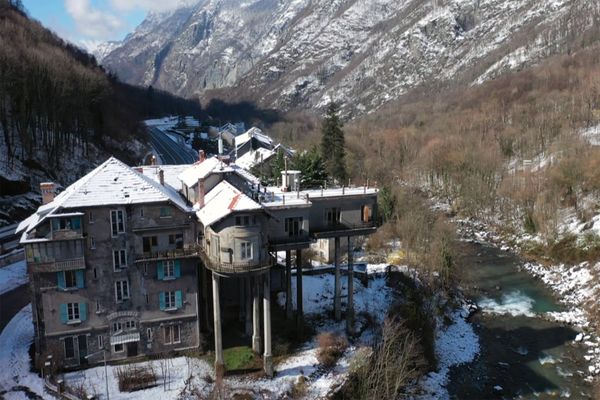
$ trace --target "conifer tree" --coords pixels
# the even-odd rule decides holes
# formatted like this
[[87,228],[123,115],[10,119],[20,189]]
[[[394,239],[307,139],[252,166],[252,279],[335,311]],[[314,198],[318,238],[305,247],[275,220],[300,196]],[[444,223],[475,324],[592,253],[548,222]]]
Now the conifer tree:
[[345,142],[342,122],[338,116],[339,108],[335,102],[331,102],[328,107],[322,125],[322,130],[321,153],[323,161],[325,165],[325,169],[328,175],[339,182],[345,182],[347,175],[345,161]]

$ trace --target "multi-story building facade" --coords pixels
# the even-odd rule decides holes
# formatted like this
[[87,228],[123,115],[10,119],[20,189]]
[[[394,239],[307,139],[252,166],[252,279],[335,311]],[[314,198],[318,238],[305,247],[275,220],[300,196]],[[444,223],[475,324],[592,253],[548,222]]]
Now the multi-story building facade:
[[[201,332],[214,332],[215,365],[218,372],[223,369],[222,311],[232,304],[236,305],[245,331],[251,337],[253,350],[263,353],[266,374],[273,374],[271,347],[271,295],[274,272],[283,270],[283,288],[287,294],[286,313],[302,327],[302,250],[318,239],[333,239],[336,277],[334,309],[336,318],[341,318],[340,239],[370,234],[376,229],[377,190],[364,187],[321,190],[300,190],[298,171],[282,171],[282,188],[263,187],[258,179],[225,157],[205,158],[201,152],[199,162],[190,166],[152,166],[129,168],[113,157],[54,198],[51,184],[43,185],[44,205],[21,225],[32,289],[37,355],[52,352],[63,358],[65,366],[78,366],[85,362],[85,355],[107,348],[107,359],[112,360],[196,347],[201,343]],[[292,310],[292,252],[296,253],[297,309]],[[349,279],[346,317],[352,318],[352,279]],[[285,252],[285,269],[275,269],[277,252]]]
[[107,348],[107,359],[112,360],[196,347],[200,344],[198,321],[197,276],[198,263],[193,212],[177,192],[111,158],[54,198],[54,184],[42,184],[44,206],[19,226],[23,231],[21,242],[24,246],[33,296],[32,300],[36,354],[50,353],[59,358],[64,367],[73,367],[87,363],[86,355]]

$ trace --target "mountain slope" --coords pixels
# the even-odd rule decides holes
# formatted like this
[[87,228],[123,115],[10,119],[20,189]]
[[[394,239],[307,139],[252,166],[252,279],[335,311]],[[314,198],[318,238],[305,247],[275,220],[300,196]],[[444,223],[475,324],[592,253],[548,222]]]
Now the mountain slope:
[[156,90],[138,88],[119,82],[97,65],[93,57],[63,41],[36,21],[30,20],[22,9],[18,8],[19,1],[0,0],[0,197],[0,224],[16,220],[27,213],[38,200],[39,181],[52,180],[65,186],[112,153],[130,162],[137,162],[144,155],[146,138],[139,121],[148,117],[173,113],[199,113],[199,105]]
[[360,0],[203,0],[196,4],[167,14],[151,15],[117,48],[104,59],[103,64],[128,82],[158,87],[183,96],[218,97],[257,100],[261,105],[286,109],[321,107],[331,99],[342,101],[347,111],[370,111],[418,86],[437,86],[457,81],[479,83],[494,77],[508,69],[519,69],[551,54],[568,51],[568,46],[599,19],[598,5],[584,0],[517,0],[508,2],[501,0],[373,0],[367,2]]

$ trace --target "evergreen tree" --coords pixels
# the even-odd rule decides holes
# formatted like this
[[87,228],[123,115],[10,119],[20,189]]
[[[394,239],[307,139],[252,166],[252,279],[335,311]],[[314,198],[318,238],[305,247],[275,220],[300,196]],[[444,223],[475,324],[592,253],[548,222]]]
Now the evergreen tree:
[[328,175],[339,182],[345,182],[347,175],[345,161],[345,144],[344,133],[342,127],[342,123],[338,115],[339,107],[335,102],[331,102],[328,107],[322,125],[321,155]]
[[310,151],[299,152],[295,155],[292,161],[293,169],[301,171],[301,180],[302,178],[301,187],[304,189],[320,187],[328,178],[321,155],[316,146],[309,150]]

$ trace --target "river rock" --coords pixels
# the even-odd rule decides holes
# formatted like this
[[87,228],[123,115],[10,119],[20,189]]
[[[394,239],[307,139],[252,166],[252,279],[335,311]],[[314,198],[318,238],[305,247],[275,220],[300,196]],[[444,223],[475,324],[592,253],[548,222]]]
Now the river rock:
[[575,342],[582,342],[584,337],[583,333],[578,333],[580,334],[577,334],[575,338]]

